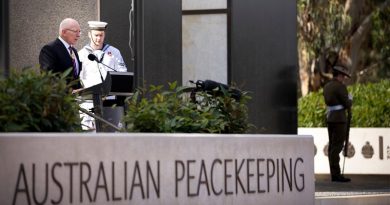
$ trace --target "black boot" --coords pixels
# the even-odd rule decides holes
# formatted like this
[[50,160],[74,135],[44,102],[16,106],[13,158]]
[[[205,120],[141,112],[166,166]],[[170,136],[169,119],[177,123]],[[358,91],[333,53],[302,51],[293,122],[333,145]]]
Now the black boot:
[[336,176],[332,176],[332,182],[350,182],[351,180],[352,179],[346,178],[342,175],[338,175]]

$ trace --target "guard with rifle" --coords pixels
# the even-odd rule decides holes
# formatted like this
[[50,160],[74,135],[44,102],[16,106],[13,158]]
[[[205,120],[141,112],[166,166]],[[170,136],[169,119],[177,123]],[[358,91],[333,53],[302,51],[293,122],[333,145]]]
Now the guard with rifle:
[[340,154],[345,144],[344,152],[344,156],[348,155],[347,154],[347,150],[349,137],[349,131],[351,115],[352,97],[350,94],[348,94],[347,88],[344,82],[347,77],[350,78],[350,75],[347,68],[343,66],[333,66],[333,79],[324,86],[323,93],[327,109],[326,115],[328,131],[329,141],[328,152],[328,156],[330,168],[331,180],[334,182],[347,182],[352,181],[348,178],[344,177],[340,169]]

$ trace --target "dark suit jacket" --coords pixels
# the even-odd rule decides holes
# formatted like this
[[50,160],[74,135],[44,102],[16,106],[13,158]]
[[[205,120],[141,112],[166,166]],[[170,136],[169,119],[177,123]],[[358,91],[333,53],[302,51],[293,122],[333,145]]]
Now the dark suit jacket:
[[[42,48],[40,52],[39,59],[40,66],[42,70],[51,71],[55,73],[67,71],[66,70],[73,67],[72,60],[72,59],[67,49],[61,41],[57,38],[57,39],[49,43]],[[79,73],[77,77],[76,78],[73,76],[73,72],[70,73],[68,81],[69,82],[73,80],[79,79],[79,75],[81,71],[82,67],[82,65],[79,59],[79,57],[76,49],[73,48],[73,52],[74,52],[79,65]],[[78,84],[73,86],[74,89],[81,88],[81,86],[80,81]]]

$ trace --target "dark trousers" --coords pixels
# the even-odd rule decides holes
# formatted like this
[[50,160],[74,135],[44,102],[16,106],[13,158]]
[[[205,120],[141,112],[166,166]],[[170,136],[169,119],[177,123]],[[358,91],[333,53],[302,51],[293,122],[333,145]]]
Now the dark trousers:
[[341,174],[339,162],[340,162],[340,152],[342,151],[346,137],[347,131],[347,124],[345,123],[332,123],[328,122],[328,132],[329,140],[328,153],[328,157],[330,168],[330,172],[332,177],[335,177],[340,175]]

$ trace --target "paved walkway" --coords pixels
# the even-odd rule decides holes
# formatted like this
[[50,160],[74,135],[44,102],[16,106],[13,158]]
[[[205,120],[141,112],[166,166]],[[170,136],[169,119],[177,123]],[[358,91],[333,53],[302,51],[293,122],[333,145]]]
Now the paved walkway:
[[331,182],[329,175],[316,175],[315,178],[316,179],[315,184],[315,198],[321,197],[342,196],[369,195],[386,194],[390,194],[390,175],[346,175],[346,177],[351,178],[351,182],[347,183]]

